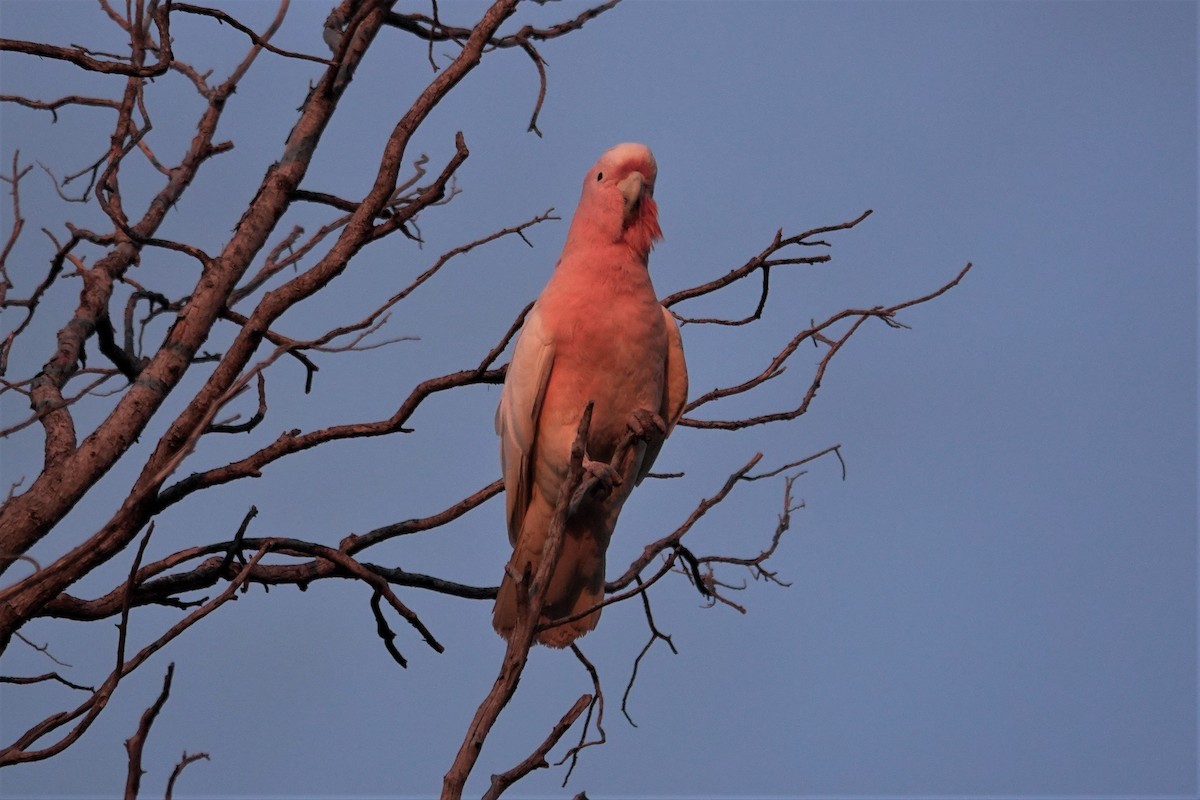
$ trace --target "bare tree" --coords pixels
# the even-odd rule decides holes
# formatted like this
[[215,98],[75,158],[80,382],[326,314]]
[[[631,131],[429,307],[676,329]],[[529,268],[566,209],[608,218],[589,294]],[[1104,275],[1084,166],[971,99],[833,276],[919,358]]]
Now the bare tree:
[[[282,0],[272,24],[256,31],[225,10],[166,0],[130,0],[122,7],[99,0],[99,8],[128,44],[120,55],[89,47],[1,39],[0,49],[74,65],[80,72],[108,76],[111,94],[70,93],[52,99],[4,94],[0,100],[48,114],[103,114],[112,125],[94,127],[99,156],[70,175],[23,161],[18,149],[5,154],[12,217],[0,257],[0,393],[25,397],[29,415],[2,423],[6,447],[42,447],[42,467],[32,481],[11,486],[0,512],[0,652],[9,647],[29,620],[117,621],[117,660],[98,686],[83,686],[56,672],[0,678],[15,685],[53,681],[74,689],[82,699],[73,708],[53,711],[11,742],[0,742],[0,767],[55,757],[78,740],[104,709],[119,682],[249,585],[306,585],[330,578],[359,580],[371,588],[370,608],[383,646],[404,667],[393,627],[399,619],[439,653],[438,634],[410,609],[401,592],[434,592],[490,603],[497,590],[369,562],[372,548],[403,535],[430,534],[480,508],[503,490],[500,481],[464,489],[461,498],[433,515],[398,521],[358,535],[331,532],[329,542],[252,535],[253,507],[232,536],[189,544],[150,562],[144,558],[159,514],[178,504],[196,504],[211,488],[262,475],[264,468],[305,451],[346,440],[404,435],[415,412],[447,392],[504,381],[503,355],[525,316],[479,343],[477,365],[417,381],[389,416],[267,436],[261,426],[269,417],[277,429],[282,364],[303,368],[308,392],[323,361],[393,343],[382,331],[393,311],[458,257],[557,218],[551,210],[463,243],[430,260],[426,269],[360,319],[304,340],[288,337],[275,324],[284,313],[335,292],[335,281],[364,247],[397,234],[410,242],[412,259],[423,259],[419,224],[453,200],[456,173],[471,153],[461,132],[443,163],[413,153],[413,140],[432,112],[490,53],[517,49],[531,60],[539,85],[527,128],[536,134],[548,74],[538,46],[576,32],[617,3],[611,0],[544,27],[517,23],[518,0],[496,0],[474,24],[458,26],[442,19],[434,0],[428,14],[395,12],[393,0],[344,0],[331,10],[321,35],[330,52],[296,53],[271,44],[289,6]],[[842,457],[837,445],[789,463],[760,470],[758,455],[734,469],[726,481],[608,582],[605,605],[630,600],[642,604],[651,634],[642,655],[660,640],[675,647],[654,622],[648,591],[669,574],[680,575],[710,602],[737,606],[722,571],[748,569],[757,577],[778,580],[768,565],[793,512],[792,486],[801,465],[820,457]],[[288,62],[310,87],[289,134],[228,237],[215,248],[169,238],[167,224],[200,173],[218,169],[235,144],[216,135],[232,97],[249,71],[266,58]],[[970,264],[943,286],[904,302],[847,309],[794,331],[773,356],[735,382],[692,398],[681,426],[725,432],[795,420],[810,408],[832,359],[862,326],[873,320],[899,328],[898,312],[936,298],[960,282]],[[305,178],[363,58],[378,40],[396,48],[406,41],[427,51],[431,77],[373,157],[376,168],[369,190],[347,199],[309,186]],[[771,272],[827,262],[830,237],[858,226],[870,211],[851,220],[773,236],[742,264],[662,300],[684,325],[729,329],[756,323],[768,305]],[[745,482],[781,475],[783,509],[757,553],[703,553],[692,550],[687,535],[708,510],[734,496]],[[492,724],[512,696],[536,631],[541,599],[536,575],[525,615],[456,758],[448,758],[443,797],[459,797]],[[535,769],[582,715],[587,721],[570,757],[597,740],[603,697],[595,669],[575,650],[595,682],[519,765],[492,778],[492,798]],[[23,188],[42,179],[99,224],[40,219],[46,257],[41,266],[10,258],[27,231],[21,203]],[[803,345],[821,354],[804,390],[790,406],[750,416],[723,418],[715,409],[727,398],[751,395],[783,372]],[[60,542],[43,564],[35,548],[53,542],[66,515],[119,464],[136,477],[118,489],[112,512],[81,542]],[[190,142],[160,141],[151,119],[169,75],[182,77],[201,103]],[[244,40],[244,58],[224,74],[174,55],[184,24],[210,23],[207,33]],[[725,317],[688,315],[688,303],[746,282],[757,285],[757,306]],[[136,652],[125,647],[130,616],[150,604],[178,609],[179,619]],[[168,668],[161,693],[129,741],[128,797],[138,796],[143,744],[172,687]],[[194,452],[201,440],[237,433],[255,444],[217,466],[195,466]],[[129,565],[124,579],[103,595],[81,598],[71,587],[107,565]],[[40,334],[49,291],[66,280],[78,287],[78,301]],[[299,207],[324,210],[324,222],[314,230],[280,224]],[[194,265],[189,286],[157,265],[169,257]],[[149,173],[158,184],[147,196],[129,191],[133,175]],[[569,478],[575,495],[592,489],[577,468]],[[168,795],[183,768],[205,754],[184,755],[172,775]],[[558,539],[552,534],[541,571],[551,570]],[[29,374],[12,374],[10,363],[45,363]],[[454,50],[447,63],[434,59],[434,44]],[[559,533],[566,507],[555,513]]]

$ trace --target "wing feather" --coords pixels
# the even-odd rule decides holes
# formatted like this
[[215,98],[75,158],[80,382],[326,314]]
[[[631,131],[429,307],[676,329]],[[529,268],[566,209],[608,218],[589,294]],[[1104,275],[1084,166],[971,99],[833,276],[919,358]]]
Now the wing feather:
[[[688,392],[688,378],[680,331],[675,319],[668,309],[662,307],[667,337],[667,355],[665,361],[665,375],[663,395],[659,413],[666,425],[666,436],[670,434],[680,418],[686,405]],[[662,442],[655,444],[648,444],[637,480],[639,484],[650,471],[662,446]]]
[[501,460],[506,492],[506,509],[510,542],[515,545],[528,507],[532,490],[532,470],[540,415],[554,360],[554,345],[546,329],[539,309],[536,303],[527,316],[514,350],[514,354],[508,369],[495,420],[495,426],[501,442]]

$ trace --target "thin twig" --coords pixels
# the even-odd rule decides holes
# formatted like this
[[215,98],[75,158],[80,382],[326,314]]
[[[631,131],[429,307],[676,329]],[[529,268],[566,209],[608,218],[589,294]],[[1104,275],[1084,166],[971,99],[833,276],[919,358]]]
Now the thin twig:
[[189,755],[185,750],[180,760],[173,769],[169,778],[164,796],[164,800],[172,800],[175,783],[187,766],[199,760],[210,760],[209,754],[202,752]]
[[525,759],[506,772],[492,775],[489,790],[482,795],[483,800],[496,800],[512,785],[534,770],[550,767],[545,757],[575,722],[583,711],[592,707],[593,695],[582,694],[554,726],[544,741]]
[[[566,786],[578,762],[580,752],[587,747],[602,745],[608,741],[603,727],[604,697],[598,673],[594,665],[586,657],[576,643],[571,643],[571,651],[589,674],[593,689],[592,700],[588,706],[588,713],[583,726],[578,744],[569,749],[557,765],[570,761],[570,765],[566,771],[561,786]],[[588,741],[587,734],[595,711],[595,727],[599,738]]]
[[[678,655],[678,651],[669,635],[662,633],[655,624],[650,606],[648,592],[642,591],[640,595],[645,615],[650,631],[650,637],[634,661],[628,681],[622,697],[621,711],[631,726],[637,727],[628,710],[628,701],[635,682],[642,661],[655,642],[661,639],[666,642],[673,655]],[[642,588],[642,581],[640,576],[635,579],[638,585]]]
[[125,743],[128,756],[127,777],[124,800],[137,800],[142,776],[145,772],[142,768],[142,754],[150,729],[169,696],[175,666],[173,662],[167,666],[162,689],[156,700],[141,716],[137,730]]

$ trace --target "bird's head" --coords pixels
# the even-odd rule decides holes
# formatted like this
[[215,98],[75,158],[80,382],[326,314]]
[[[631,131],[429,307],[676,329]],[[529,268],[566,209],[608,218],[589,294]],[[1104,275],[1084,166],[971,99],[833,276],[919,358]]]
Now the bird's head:
[[643,258],[649,253],[654,243],[662,238],[653,193],[657,172],[656,162],[649,148],[642,144],[622,143],[607,150],[585,176],[581,199],[571,227],[587,225],[589,233],[613,242],[623,241]]

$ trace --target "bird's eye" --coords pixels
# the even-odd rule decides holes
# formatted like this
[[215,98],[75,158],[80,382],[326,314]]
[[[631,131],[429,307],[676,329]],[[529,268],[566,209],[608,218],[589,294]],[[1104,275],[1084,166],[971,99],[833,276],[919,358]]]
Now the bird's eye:
[[598,182],[602,180],[604,176],[603,172],[599,172],[596,179]]

